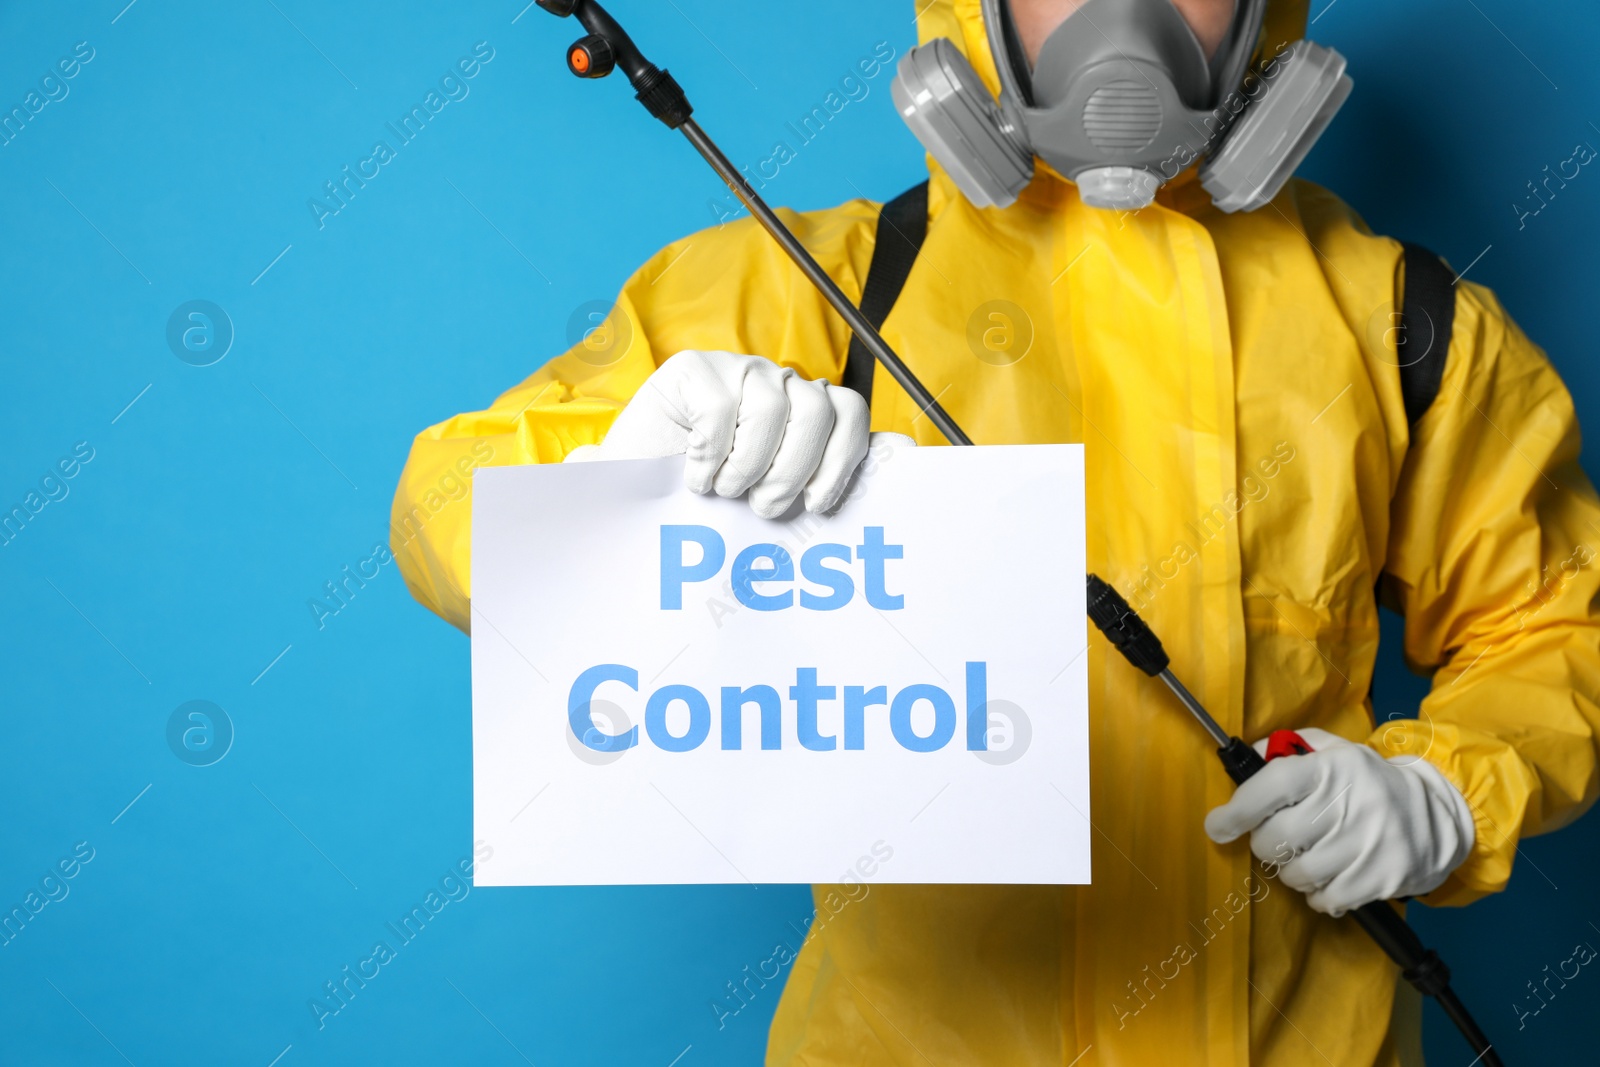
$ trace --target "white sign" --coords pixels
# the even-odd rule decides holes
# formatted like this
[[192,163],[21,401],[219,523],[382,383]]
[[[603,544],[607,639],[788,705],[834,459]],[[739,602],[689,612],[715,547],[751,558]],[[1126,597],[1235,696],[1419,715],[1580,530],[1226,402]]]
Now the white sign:
[[777,882],[1088,883],[1090,870],[1083,464],[1079,445],[908,448],[876,445],[844,504],[827,519],[794,512],[786,522],[758,519],[745,503],[685,491],[682,458],[478,469],[475,476],[472,560],[474,836],[494,846],[496,863],[479,871],[479,885]]

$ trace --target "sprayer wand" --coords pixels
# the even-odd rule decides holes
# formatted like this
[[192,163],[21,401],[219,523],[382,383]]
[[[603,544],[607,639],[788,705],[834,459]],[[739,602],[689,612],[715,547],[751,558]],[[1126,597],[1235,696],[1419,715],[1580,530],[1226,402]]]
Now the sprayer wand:
[[[1265,767],[1267,760],[1243,739],[1228,735],[1172,672],[1167,654],[1156,635],[1112,586],[1093,574],[1087,576],[1087,611],[1092,622],[1135,668],[1164,682],[1218,745],[1217,754],[1227,774],[1238,785]],[[1373,901],[1349,913],[1400,968],[1403,977],[1423,995],[1434,997],[1480,1058],[1473,1062],[1489,1067],[1502,1067],[1499,1057],[1451,987],[1449,969],[1434,950],[1427,948],[1402,916],[1386,901]],[[1283,731],[1300,745],[1287,751],[1310,751],[1297,736]]]
[[693,109],[683,90],[669,73],[646,60],[620,25],[594,0],[537,0],[541,8],[560,17],[575,16],[589,33],[567,49],[569,71],[582,78],[603,78],[620,66],[635,90],[638,101],[663,124],[682,133],[848,325],[856,336],[952,445],[969,445],[973,443],[795,236],[758,194],[752,185],[691,116]]

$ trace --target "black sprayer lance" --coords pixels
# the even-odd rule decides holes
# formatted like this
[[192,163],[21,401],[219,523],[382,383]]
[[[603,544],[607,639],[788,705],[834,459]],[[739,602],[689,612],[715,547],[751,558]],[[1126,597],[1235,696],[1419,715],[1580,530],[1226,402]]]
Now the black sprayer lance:
[[[1266,760],[1250,745],[1238,737],[1230,737],[1172,672],[1169,658],[1157,636],[1112,586],[1091,573],[1088,577],[1087,611],[1092,622],[1135,668],[1162,681],[1191,713],[1218,746],[1217,754],[1225,770],[1237,785],[1244,782],[1266,766]],[[1413,929],[1388,901],[1374,901],[1349,913],[1401,969],[1403,977],[1424,995],[1434,997],[1479,1056],[1473,1063],[1499,1067],[1501,1060],[1450,985],[1450,971],[1434,950],[1426,948]]]
[[[853,331],[866,348],[954,446],[974,444],[877,331],[691,116],[693,109],[683,89],[668,72],[647,61],[621,26],[595,0],[536,0],[541,8],[558,17],[576,17],[589,33],[567,48],[567,68],[579,78],[602,79],[621,66],[641,104],[668,128],[680,131]],[[1111,586],[1092,574],[1088,576],[1088,610],[1091,620],[1137,669],[1162,679],[1218,744],[1218,753],[1229,776],[1239,784],[1265,766],[1265,760],[1241,739],[1228,736],[1170,670],[1169,661],[1158,639]],[[1499,1058],[1449,985],[1449,970],[1387,902],[1374,902],[1350,913],[1401,969],[1404,977],[1424,995],[1435,997],[1475,1050],[1483,1067],[1502,1067]]]
[[655,118],[682,133],[848,325],[876,359],[952,444],[971,445],[971,441],[845,294],[691,116],[693,110],[682,88],[666,70],[658,68],[643,57],[629,36],[601,6],[591,0],[538,0],[539,6],[560,17],[575,16],[589,33],[569,47],[566,62],[571,73],[583,78],[604,78],[620,65],[635,90],[637,98]]

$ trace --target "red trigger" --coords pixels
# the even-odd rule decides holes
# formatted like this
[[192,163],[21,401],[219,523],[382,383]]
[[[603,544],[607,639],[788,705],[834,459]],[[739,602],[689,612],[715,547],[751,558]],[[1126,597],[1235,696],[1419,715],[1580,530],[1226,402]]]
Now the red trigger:
[[1269,737],[1265,758],[1268,762],[1279,757],[1308,754],[1313,751],[1311,747],[1299,734],[1291,730],[1276,730]]

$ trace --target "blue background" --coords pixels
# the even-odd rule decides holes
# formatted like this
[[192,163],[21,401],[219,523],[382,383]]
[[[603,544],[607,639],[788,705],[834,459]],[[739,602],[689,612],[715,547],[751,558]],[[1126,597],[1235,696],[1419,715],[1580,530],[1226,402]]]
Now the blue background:
[[[517,0],[315,4],[302,0],[80,0],[0,8],[0,105],[9,110],[80,40],[95,56],[0,154],[3,451],[0,502],[18,504],[55,461],[86,440],[95,456],[0,555],[5,699],[0,768],[0,902],[13,906],[81,840],[96,856],[0,954],[0,1060],[32,1064],[487,1062],[751,1063],[760,1057],[776,985],[719,1030],[707,1002],[811,913],[804,887],[477,891],[448,907],[320,1031],[306,1004],[471,851],[468,641],[410,601],[392,564],[320,630],[306,602],[386,538],[389,501],[412,434],[446,415],[479,407],[567,345],[574,309],[611,296],[634,266],[667,241],[708,224],[721,187],[686,146],[651,123],[620,82],[577,83],[560,62],[574,29]],[[1522,325],[1547,348],[1592,421],[1600,391],[1592,350],[1599,177],[1586,171],[1520,231],[1512,204],[1581,140],[1599,144],[1593,5],[1505,0],[1316,3],[1315,36],[1349,55],[1358,88],[1305,171],[1347,197],[1376,229],[1426,243],[1497,290]],[[706,125],[736,160],[754,162],[882,39],[901,52],[914,41],[910,2],[754,5],[733,0],[615,1],[632,32],[689,87]],[[1600,1040],[1600,978],[1586,972],[1519,1032],[1510,1005],[1581,940],[1599,944],[1597,820],[1524,845],[1510,892],[1464,911],[1418,912],[1417,923],[1454,965],[1460,989],[1514,1064],[1581,1060]],[[768,187],[772,200],[806,208],[893,194],[920,179],[922,156],[893,113],[883,75]],[[481,40],[496,50],[469,88],[320,230],[307,204]],[[165,342],[168,315],[192,298],[220,304],[237,333],[226,359],[203,369],[179,361]],[[237,735],[225,759],[201,769],[176,759],[165,734],[173,709],[196,698],[224,707]],[[1381,713],[1415,704],[1421,684],[1406,676],[1389,642],[1379,686]],[[1437,1065],[1471,1058],[1430,1007],[1427,1042]]]

